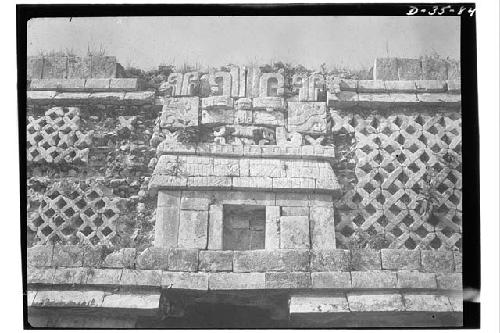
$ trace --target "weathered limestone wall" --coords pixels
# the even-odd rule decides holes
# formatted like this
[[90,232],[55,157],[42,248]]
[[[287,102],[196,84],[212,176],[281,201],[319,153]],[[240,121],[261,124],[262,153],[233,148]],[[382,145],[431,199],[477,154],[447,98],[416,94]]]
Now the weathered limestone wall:
[[115,78],[120,72],[121,66],[116,62],[116,58],[111,56],[89,56],[85,57],[71,56],[33,56],[27,58],[27,80],[40,79],[76,79],[99,78]]

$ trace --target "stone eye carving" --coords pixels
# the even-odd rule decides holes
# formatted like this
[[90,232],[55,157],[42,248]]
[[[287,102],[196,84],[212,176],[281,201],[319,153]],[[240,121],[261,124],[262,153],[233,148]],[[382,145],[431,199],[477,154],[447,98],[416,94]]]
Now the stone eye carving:
[[192,96],[196,94],[198,90],[199,82],[199,73],[197,72],[190,72],[184,74],[183,78],[181,95],[186,96]]
[[261,75],[260,82],[260,90],[259,97],[275,97],[284,95],[284,79],[282,73],[265,73]]
[[212,91],[212,95],[219,96],[231,96],[231,82],[232,80],[230,72],[216,72],[209,74],[209,83]]
[[303,73],[298,73],[300,74],[294,74],[292,78],[292,84],[294,92],[298,91],[299,99],[297,100],[302,101],[307,101],[309,98],[309,82],[307,74]]
[[182,88],[183,74],[181,73],[171,73],[168,78],[166,82],[162,83],[159,89],[159,91],[165,95],[170,96],[177,96],[181,94],[182,92]]
[[320,97],[321,99],[325,92],[325,80],[322,74],[316,73],[317,74],[312,74],[309,78],[309,101],[319,101]]

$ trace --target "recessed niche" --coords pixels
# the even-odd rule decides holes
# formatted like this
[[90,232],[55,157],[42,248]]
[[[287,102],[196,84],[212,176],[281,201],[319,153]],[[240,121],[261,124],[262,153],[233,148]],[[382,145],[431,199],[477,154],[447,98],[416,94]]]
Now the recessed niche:
[[240,250],[238,251],[261,249],[265,249],[265,221],[266,219],[265,206],[249,205],[223,205],[223,249],[226,250]]

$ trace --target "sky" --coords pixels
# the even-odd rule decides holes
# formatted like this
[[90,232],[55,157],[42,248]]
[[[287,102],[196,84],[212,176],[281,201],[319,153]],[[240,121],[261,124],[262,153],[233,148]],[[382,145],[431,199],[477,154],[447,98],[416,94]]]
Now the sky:
[[203,67],[210,66],[222,66],[231,63],[241,65],[253,63],[263,64],[278,61],[301,64],[311,69],[318,69],[323,62],[329,67],[370,68],[376,57],[392,56],[413,58],[434,53],[460,60],[460,17],[392,17],[344,16],[288,17],[284,16],[236,17],[227,16],[223,17],[206,16],[200,17],[166,17],[107,17],[85,18],[39,18],[28,21],[27,55],[36,55],[42,52],[71,50],[78,55],[85,55],[88,48],[97,49],[102,46],[108,55],[114,55],[121,65],[138,67],[145,70],[156,68],[161,64],[199,64]]

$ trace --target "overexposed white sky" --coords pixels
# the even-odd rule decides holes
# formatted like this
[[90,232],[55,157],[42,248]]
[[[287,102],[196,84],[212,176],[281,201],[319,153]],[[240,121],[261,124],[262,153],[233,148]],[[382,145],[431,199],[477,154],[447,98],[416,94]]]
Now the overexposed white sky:
[[28,55],[35,55],[43,51],[70,49],[77,54],[85,55],[88,47],[98,49],[102,44],[108,55],[114,55],[123,66],[131,65],[145,70],[155,68],[162,63],[178,65],[198,63],[202,66],[220,66],[228,64],[268,63],[279,60],[316,69],[324,62],[329,66],[346,66],[352,68],[371,67],[375,58],[383,56],[415,57],[436,52],[443,57],[460,58],[460,17],[374,17],[350,16],[288,17],[284,16],[236,17],[178,17],[124,17],[80,18],[39,18],[28,21]]

